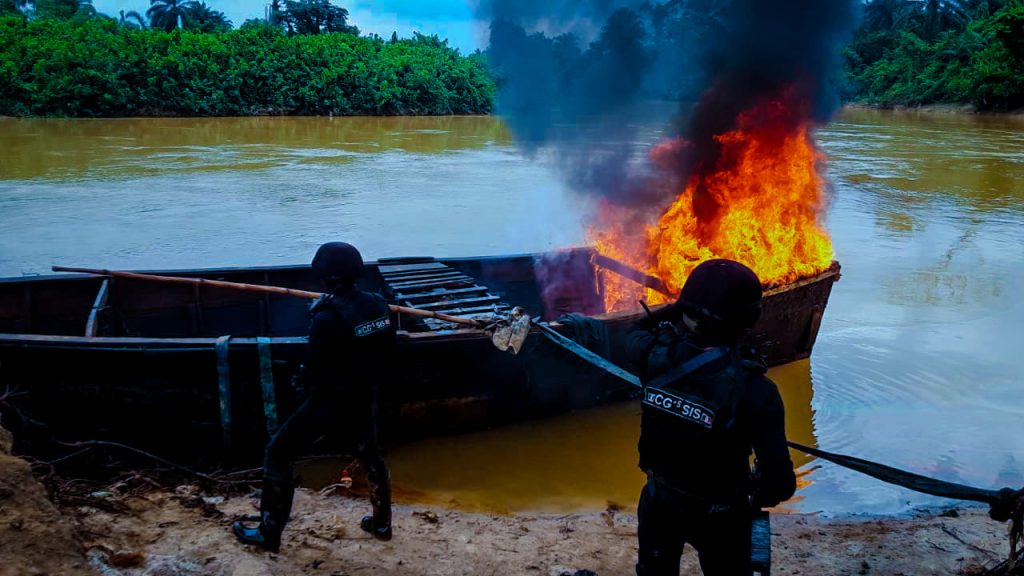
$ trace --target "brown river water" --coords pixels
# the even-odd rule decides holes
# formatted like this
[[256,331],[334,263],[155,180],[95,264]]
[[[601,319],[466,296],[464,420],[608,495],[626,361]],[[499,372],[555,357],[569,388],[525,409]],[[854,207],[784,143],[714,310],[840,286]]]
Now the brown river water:
[[[51,120],[0,120],[0,276],[44,273],[53,264],[124,268],[162,268],[295,263],[307,260],[320,242],[341,238],[360,245],[367,257],[409,255],[476,255],[538,251],[580,243],[585,204],[567,190],[545,159],[519,155],[501,121],[490,117],[447,118],[279,118]],[[791,439],[979,487],[1024,486],[1024,119],[847,110],[817,134],[829,157],[833,192],[827,218],[844,276],[834,289],[812,359],[771,370],[787,405],[787,428]],[[627,403],[475,434],[417,442],[390,450],[394,480],[404,499],[496,511],[602,509],[609,503],[632,507],[644,478],[635,467],[639,406]],[[794,454],[802,487],[787,509],[833,513],[898,513],[943,502],[903,490]],[[325,481],[338,472],[332,463],[306,470]]]

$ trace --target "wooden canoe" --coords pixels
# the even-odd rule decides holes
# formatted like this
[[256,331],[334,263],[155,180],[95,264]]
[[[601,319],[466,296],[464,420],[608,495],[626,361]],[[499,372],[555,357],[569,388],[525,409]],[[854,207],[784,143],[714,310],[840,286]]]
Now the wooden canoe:
[[[0,387],[18,389],[17,406],[62,439],[115,439],[190,460],[256,461],[268,435],[296,405],[294,384],[304,353],[309,301],[274,295],[70,274],[0,279]],[[626,396],[629,387],[536,334],[531,334],[518,357],[495,349],[483,333],[429,320],[400,318],[399,353],[382,390],[382,425],[387,441],[475,429],[587,407]],[[396,303],[432,309],[455,315],[471,315],[515,305],[547,320],[555,320],[564,312],[576,312],[599,319],[607,332],[607,345],[594,349],[618,362],[621,339],[643,310],[605,314],[603,298],[604,269],[594,264],[594,251],[583,248],[544,254],[446,259],[418,258],[387,259],[369,263],[360,288],[385,294]],[[752,338],[771,365],[781,364],[810,356],[833,283],[839,278],[839,265],[820,274],[767,292],[764,312]],[[153,273],[318,290],[308,266],[157,271]]]

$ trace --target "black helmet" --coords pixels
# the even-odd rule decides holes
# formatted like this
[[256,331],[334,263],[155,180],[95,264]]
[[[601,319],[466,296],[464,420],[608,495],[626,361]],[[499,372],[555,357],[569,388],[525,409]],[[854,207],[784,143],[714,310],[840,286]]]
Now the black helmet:
[[746,330],[754,326],[761,313],[762,287],[760,280],[752,270],[739,262],[722,259],[712,259],[704,262],[697,266],[686,280],[676,305],[678,311],[686,314],[698,322],[701,333],[727,340],[738,338]]
[[317,277],[329,285],[352,285],[363,272],[363,261],[361,255],[357,249],[351,245],[343,242],[330,242],[322,245],[317,251],[312,261],[312,268]]

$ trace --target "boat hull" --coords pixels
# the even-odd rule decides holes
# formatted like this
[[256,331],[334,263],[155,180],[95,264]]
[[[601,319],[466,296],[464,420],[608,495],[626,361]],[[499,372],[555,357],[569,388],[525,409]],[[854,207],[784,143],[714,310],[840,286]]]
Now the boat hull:
[[[122,282],[106,288],[108,301],[98,303],[104,289],[100,278],[79,276],[0,280],[0,344],[0,384],[22,392],[10,404],[46,427],[46,434],[63,440],[102,439],[121,441],[190,462],[255,463],[272,430],[293,410],[302,393],[294,388],[305,351],[305,301],[210,290],[200,296],[187,287]],[[518,356],[496,350],[484,334],[470,330],[419,331],[403,326],[395,365],[380,368],[389,375],[381,383],[381,429],[386,442],[478,429],[580,409],[627,397],[631,387],[557,346],[539,333],[531,333]],[[503,298],[551,320],[567,308],[588,312],[607,328],[611,361],[620,362],[621,341],[640,314],[592,314],[600,311],[600,281],[581,293],[582,282],[568,282],[553,293],[547,256],[522,256],[442,260],[445,264],[481,280]],[[773,365],[808,357],[811,352],[838,267],[818,276],[768,293],[753,340]],[[316,286],[306,266],[256,269],[179,271],[175,274],[312,289]],[[601,272],[587,267],[592,252],[580,249],[558,257],[563,264],[599,281]],[[371,264],[364,289],[381,289],[377,264]],[[44,434],[27,434],[28,449],[45,450]],[[72,335],[76,329],[105,335]],[[313,450],[331,452],[330,441]]]

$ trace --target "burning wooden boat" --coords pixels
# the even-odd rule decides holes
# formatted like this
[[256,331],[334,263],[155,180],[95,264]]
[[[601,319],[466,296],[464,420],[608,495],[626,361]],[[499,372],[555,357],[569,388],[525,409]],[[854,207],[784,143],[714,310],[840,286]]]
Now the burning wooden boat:
[[[296,404],[295,382],[304,353],[308,301],[276,295],[76,274],[0,279],[0,387],[18,391],[16,405],[62,439],[99,438],[117,440],[190,459],[206,458],[255,459],[269,435]],[[400,317],[400,352],[394,366],[380,367],[394,375],[382,391],[383,428],[391,440],[491,426],[591,406],[627,396],[632,388],[535,333],[529,335],[519,356],[497,351],[485,333],[437,321]],[[643,309],[606,313],[603,284],[611,271],[590,248],[548,254],[447,259],[419,258],[388,259],[370,263],[360,288],[383,293],[394,303],[457,315],[471,315],[522,306],[532,315],[552,321],[571,311],[599,320],[601,334],[586,345],[617,362],[618,343]],[[833,283],[840,277],[838,263],[828,269],[789,285],[767,290],[764,313],[752,337],[772,365],[807,357],[811,352]],[[315,290],[319,288],[308,266],[156,272],[162,274]]]

